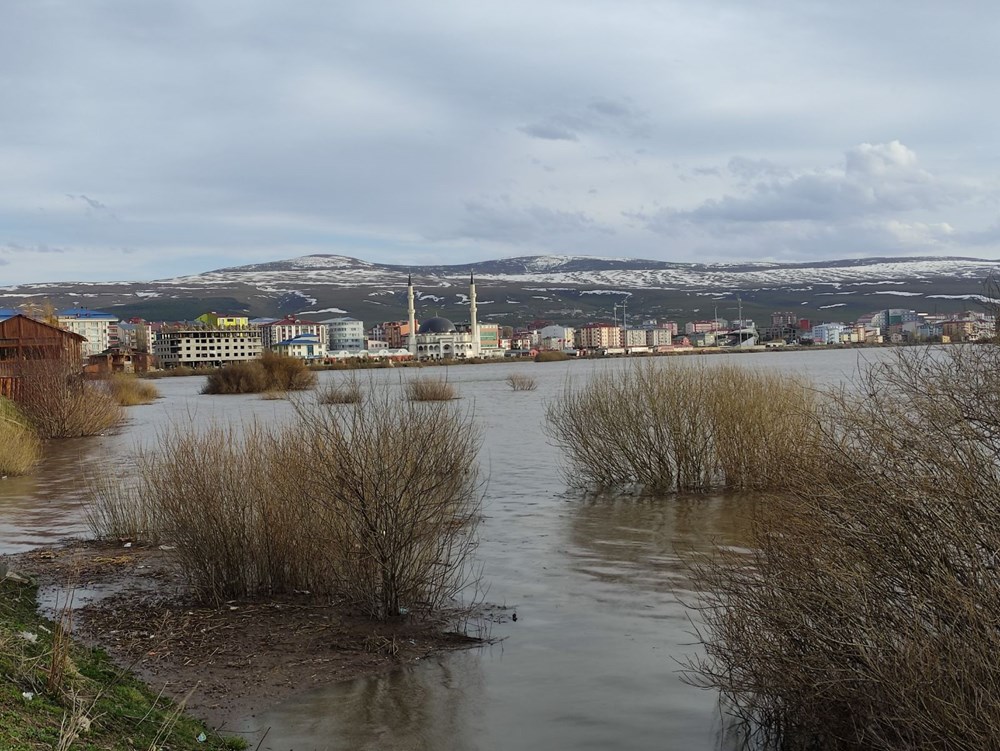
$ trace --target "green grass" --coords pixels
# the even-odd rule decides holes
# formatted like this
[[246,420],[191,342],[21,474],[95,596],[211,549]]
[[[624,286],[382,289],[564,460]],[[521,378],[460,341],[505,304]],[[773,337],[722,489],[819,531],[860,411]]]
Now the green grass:
[[[57,625],[36,614],[36,587],[7,580],[0,581],[0,687],[0,748],[12,751],[30,751],[61,748],[71,748],[78,751],[109,751],[158,748],[172,751],[238,749],[247,747],[242,739],[222,737],[209,731],[204,725],[180,712],[176,704],[163,697],[159,698],[133,676],[114,666],[104,652],[68,643],[60,678],[49,680],[55,654],[59,656]],[[88,725],[69,746],[65,744],[66,727]],[[24,632],[38,638],[33,643],[20,635]],[[198,742],[202,733],[206,740]]]

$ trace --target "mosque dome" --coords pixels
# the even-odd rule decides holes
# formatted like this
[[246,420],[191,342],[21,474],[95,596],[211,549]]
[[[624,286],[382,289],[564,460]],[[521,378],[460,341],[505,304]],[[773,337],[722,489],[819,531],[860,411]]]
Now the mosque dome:
[[433,317],[424,321],[419,327],[417,334],[441,334],[456,333],[457,330],[452,321],[442,317]]

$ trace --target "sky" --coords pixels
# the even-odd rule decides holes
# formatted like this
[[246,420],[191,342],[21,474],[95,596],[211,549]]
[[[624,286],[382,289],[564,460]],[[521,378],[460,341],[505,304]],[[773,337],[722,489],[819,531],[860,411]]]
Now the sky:
[[250,0],[1,0],[0,5],[0,285],[50,281],[148,280],[317,253],[333,253],[389,264],[457,263],[523,255],[572,254],[682,261],[803,261],[880,256],[947,255],[1000,258],[1000,100],[994,95],[1000,64],[1000,6],[996,2],[919,0],[432,0],[299,0],[279,3]]

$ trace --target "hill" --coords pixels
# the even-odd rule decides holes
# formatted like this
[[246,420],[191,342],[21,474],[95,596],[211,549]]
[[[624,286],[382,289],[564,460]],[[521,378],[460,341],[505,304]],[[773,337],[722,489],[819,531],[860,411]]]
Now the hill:
[[527,256],[464,264],[410,267],[373,263],[346,256],[318,254],[146,282],[44,283],[0,288],[2,308],[47,301],[58,307],[80,306],[105,310],[125,318],[139,315],[151,320],[184,320],[210,310],[267,317],[292,313],[319,319],[347,314],[368,323],[405,318],[407,275],[412,274],[418,295],[418,318],[438,314],[460,321],[468,316],[467,284],[470,273],[476,276],[481,320],[521,325],[540,320],[571,324],[613,319],[613,305],[626,299],[629,321],[653,317],[683,321],[714,316],[733,319],[740,304],[745,315],[765,324],[773,311],[794,311],[811,320],[851,320],[866,312],[896,306],[928,312],[950,312],[979,307],[987,277],[1000,267],[1000,261],[950,257],[880,258],[788,263],[686,264],[650,260],[575,256]]

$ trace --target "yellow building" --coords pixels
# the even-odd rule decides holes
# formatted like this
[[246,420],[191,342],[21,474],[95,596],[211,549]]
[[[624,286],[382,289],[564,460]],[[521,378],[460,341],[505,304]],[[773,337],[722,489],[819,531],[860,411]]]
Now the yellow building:
[[228,316],[220,315],[213,311],[200,316],[195,320],[200,322],[211,328],[217,329],[242,328],[247,328],[249,325],[249,320],[247,316]]

